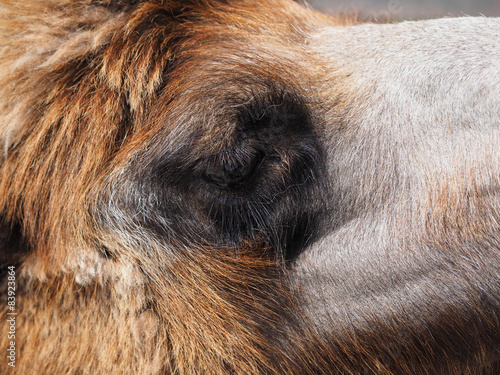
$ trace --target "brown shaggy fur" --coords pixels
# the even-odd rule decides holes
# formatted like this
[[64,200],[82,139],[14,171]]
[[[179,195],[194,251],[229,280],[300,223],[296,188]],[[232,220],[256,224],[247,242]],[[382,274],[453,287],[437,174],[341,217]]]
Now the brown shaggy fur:
[[[351,21],[325,16],[287,0],[235,1],[213,0],[1,0],[0,5],[0,138],[3,147],[0,162],[0,258],[2,269],[0,371],[6,374],[495,374],[500,371],[500,277],[499,126],[498,86],[481,86],[482,102],[469,97],[478,127],[487,116],[490,127],[450,134],[451,117],[439,118],[450,106],[435,109],[424,92],[438,93],[427,85],[425,68],[408,90],[416,89],[411,109],[385,104],[382,70],[359,76],[372,65],[362,63],[372,47],[324,53],[321,32],[344,27]],[[16,338],[8,339],[7,300],[8,266],[16,266]],[[15,367],[10,366],[5,352],[15,340]],[[415,109],[424,103],[436,117],[429,120]],[[390,39],[403,51],[412,43],[399,41],[397,31]],[[356,40],[379,33],[367,27]],[[410,118],[421,127],[397,126]],[[400,62],[389,60],[387,77]],[[353,53],[352,66],[341,63]],[[386,39],[383,32],[376,39],[382,46]],[[494,83],[500,72],[491,67]]]

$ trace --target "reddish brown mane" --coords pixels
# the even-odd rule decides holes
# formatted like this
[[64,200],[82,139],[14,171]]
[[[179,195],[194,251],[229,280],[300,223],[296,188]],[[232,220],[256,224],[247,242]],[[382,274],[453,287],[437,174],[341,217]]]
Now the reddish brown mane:
[[[465,157],[440,128],[461,115],[464,99],[435,108],[427,96],[441,93],[425,80],[425,74],[450,60],[449,55],[417,63],[392,59],[391,52],[409,50],[419,38],[419,26],[407,26],[413,34],[401,41],[404,31],[353,31],[357,37],[334,48],[320,43],[329,31],[338,39],[349,33],[334,34],[353,21],[326,16],[287,0],[238,1],[206,0],[179,1],[3,0],[0,5],[0,139],[4,150],[0,162],[0,252],[3,286],[15,269],[16,339],[1,334],[1,373],[82,374],[497,374],[500,355],[499,292],[498,178],[494,108],[495,81],[476,84],[486,92],[483,103],[463,115],[476,137],[458,131],[453,139],[463,139]],[[15,368],[4,357],[15,341]],[[7,316],[10,299],[2,293],[0,310]],[[459,34],[462,26],[451,26],[449,34]],[[0,325],[2,333],[10,330],[5,318]],[[464,73],[464,91],[472,90]],[[491,135],[482,123],[491,119]],[[430,120],[420,111],[427,104]],[[428,156],[428,148],[443,155]],[[390,92],[401,85],[400,96]],[[430,43],[423,42],[422,56]]]

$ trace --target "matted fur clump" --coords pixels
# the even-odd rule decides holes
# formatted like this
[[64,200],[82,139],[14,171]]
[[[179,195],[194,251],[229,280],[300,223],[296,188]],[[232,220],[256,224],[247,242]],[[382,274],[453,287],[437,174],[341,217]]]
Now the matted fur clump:
[[462,18],[380,25],[350,25],[348,20],[325,16],[289,0],[146,0],[142,1],[110,0],[1,0],[0,5],[0,155],[1,374],[499,374],[500,351],[500,19]]

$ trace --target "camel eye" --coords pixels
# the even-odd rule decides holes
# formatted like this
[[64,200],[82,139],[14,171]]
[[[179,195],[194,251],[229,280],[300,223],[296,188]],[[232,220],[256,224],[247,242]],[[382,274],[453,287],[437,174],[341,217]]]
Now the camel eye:
[[259,168],[264,156],[262,152],[253,147],[246,145],[245,145],[226,151],[212,157],[208,164],[205,174],[205,178],[210,182],[222,188],[229,189],[240,189],[250,181],[255,176],[256,172]]

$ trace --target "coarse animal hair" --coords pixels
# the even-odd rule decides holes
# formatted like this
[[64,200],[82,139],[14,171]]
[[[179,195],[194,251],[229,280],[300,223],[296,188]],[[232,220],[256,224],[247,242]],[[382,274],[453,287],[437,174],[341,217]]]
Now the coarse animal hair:
[[387,24],[360,24],[349,18],[323,15],[301,4],[287,0],[0,0],[0,160],[1,374],[443,374],[496,375],[500,370],[500,19],[468,17]]

